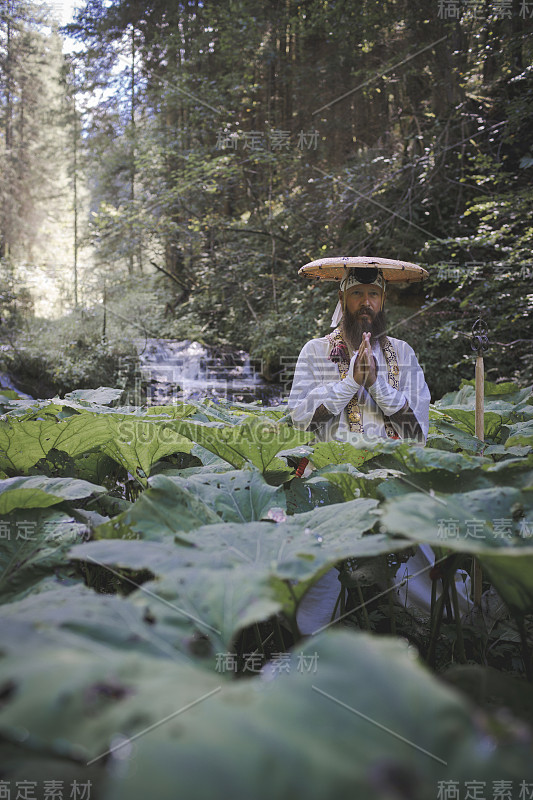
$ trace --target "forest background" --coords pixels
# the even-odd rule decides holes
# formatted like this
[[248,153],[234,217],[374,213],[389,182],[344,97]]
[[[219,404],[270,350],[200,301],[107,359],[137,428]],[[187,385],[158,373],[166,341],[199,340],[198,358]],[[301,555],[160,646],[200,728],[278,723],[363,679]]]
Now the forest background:
[[68,27],[59,29],[52,7],[18,0],[0,0],[0,366],[26,391],[40,398],[82,387],[132,385],[136,367],[135,340],[152,337],[194,340],[219,347],[247,349],[267,379],[279,377],[307,339],[328,332],[337,286],[314,286],[296,275],[299,267],[312,259],[336,255],[370,255],[403,259],[424,265],[431,275],[425,284],[391,289],[388,305],[391,333],[414,346],[435,399],[474,376],[469,334],[479,316],[487,323],[491,346],[485,357],[489,380],[533,381],[533,350],[528,320],[532,305],[533,185],[533,2],[413,0],[302,1],[136,2],[88,0]]

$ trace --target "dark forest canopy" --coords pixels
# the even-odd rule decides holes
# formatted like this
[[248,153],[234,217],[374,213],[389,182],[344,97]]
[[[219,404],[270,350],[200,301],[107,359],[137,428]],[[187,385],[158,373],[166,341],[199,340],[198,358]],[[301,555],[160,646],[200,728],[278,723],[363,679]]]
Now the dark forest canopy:
[[[70,271],[64,294],[85,307],[103,290],[107,304],[156,334],[246,348],[263,361],[265,371],[274,375],[283,358],[294,357],[305,340],[328,330],[335,289],[310,286],[296,275],[301,265],[320,256],[373,254],[423,263],[432,276],[424,286],[395,290],[388,305],[394,334],[411,342],[419,354],[435,397],[473,375],[468,335],[476,318],[485,317],[494,346],[486,358],[490,379],[532,380],[533,360],[527,321],[531,308],[532,242],[533,5],[514,0],[510,3],[319,1],[182,3],[89,1],[67,30],[81,48],[64,59],[61,74],[63,101],[52,124],[62,125],[77,216],[75,249],[86,247],[93,258],[91,269]],[[36,38],[37,31],[22,20],[27,3],[3,2],[0,75],[1,119],[5,162],[12,167],[2,173],[1,254],[12,267],[28,259],[28,233],[13,226],[12,172],[22,157],[23,80],[13,66],[26,63],[19,42],[23,31]],[[122,337],[139,334],[122,323]],[[85,205],[78,200],[81,186],[87,193]],[[21,182],[33,180],[24,167]],[[443,356],[453,369],[442,370]]]

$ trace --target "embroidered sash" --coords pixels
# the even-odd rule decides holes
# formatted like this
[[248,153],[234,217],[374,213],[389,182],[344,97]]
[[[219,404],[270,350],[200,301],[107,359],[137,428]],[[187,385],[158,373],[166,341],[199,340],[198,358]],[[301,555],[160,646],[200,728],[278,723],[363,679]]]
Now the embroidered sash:
[[[325,336],[333,346],[328,358],[338,364],[340,377],[343,381],[348,373],[350,361],[348,348],[343,339],[339,328],[336,328],[332,333]],[[399,390],[399,370],[396,353],[388,338],[384,337],[382,341],[382,347],[387,367],[387,381],[394,388]],[[353,395],[346,408],[349,425],[351,432],[364,433],[361,410],[357,401],[357,395]],[[399,438],[390,421],[390,417],[384,416],[385,429],[388,438]]]

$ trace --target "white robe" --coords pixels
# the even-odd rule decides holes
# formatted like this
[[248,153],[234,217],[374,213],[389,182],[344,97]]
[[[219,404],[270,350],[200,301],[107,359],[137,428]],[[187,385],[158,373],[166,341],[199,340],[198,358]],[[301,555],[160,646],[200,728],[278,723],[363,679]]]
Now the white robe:
[[378,378],[368,391],[353,380],[354,355],[351,360],[349,372],[344,380],[340,380],[338,365],[328,359],[332,343],[325,337],[310,341],[303,347],[298,359],[288,404],[295,427],[307,429],[317,408],[323,404],[334,416],[320,427],[317,437],[322,440],[350,441],[351,435],[345,406],[357,392],[365,436],[386,438],[384,415],[390,416],[400,410],[407,400],[422,430],[425,440],[428,434],[430,394],[422,370],[410,345],[399,339],[388,337],[396,353],[399,370],[399,390],[392,388],[387,381],[387,365],[380,344],[374,343],[372,349],[378,365]]
[[[316,435],[319,440],[349,442],[355,435],[350,430],[346,408],[353,395],[357,393],[365,437],[387,438],[383,416],[390,416],[402,409],[407,401],[421,428],[425,442],[428,434],[430,394],[421,368],[412,347],[403,340],[388,337],[397,356],[399,389],[395,389],[387,383],[387,366],[384,354],[378,342],[373,344],[372,349],[378,365],[378,376],[374,384],[368,391],[353,380],[354,354],[350,351],[351,360],[348,374],[344,380],[340,379],[338,365],[328,359],[332,346],[326,337],[309,341],[303,348],[298,359],[288,404],[294,426],[307,430],[318,407],[323,404],[334,416],[320,425]],[[302,634],[312,634],[330,621],[340,589],[337,570],[331,569],[306,594],[298,607],[297,622]],[[429,569],[409,581],[410,592],[406,592],[405,584],[397,595],[406,606],[414,605],[426,611],[430,608],[431,582]],[[429,568],[433,553],[428,546],[399,569],[394,584],[398,583],[405,575],[416,571],[414,559],[425,557]],[[469,603],[466,593],[458,592],[462,610],[466,610]]]

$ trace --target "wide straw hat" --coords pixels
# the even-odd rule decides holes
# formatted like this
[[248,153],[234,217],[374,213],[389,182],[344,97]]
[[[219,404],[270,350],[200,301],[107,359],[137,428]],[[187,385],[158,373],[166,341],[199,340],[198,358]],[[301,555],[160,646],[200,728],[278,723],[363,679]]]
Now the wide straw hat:
[[320,259],[310,262],[299,269],[299,274],[314,281],[341,281],[347,269],[355,267],[360,268],[379,268],[387,282],[414,282],[423,280],[430,276],[426,269],[413,263],[390,259],[366,256],[361,257],[332,257]]

